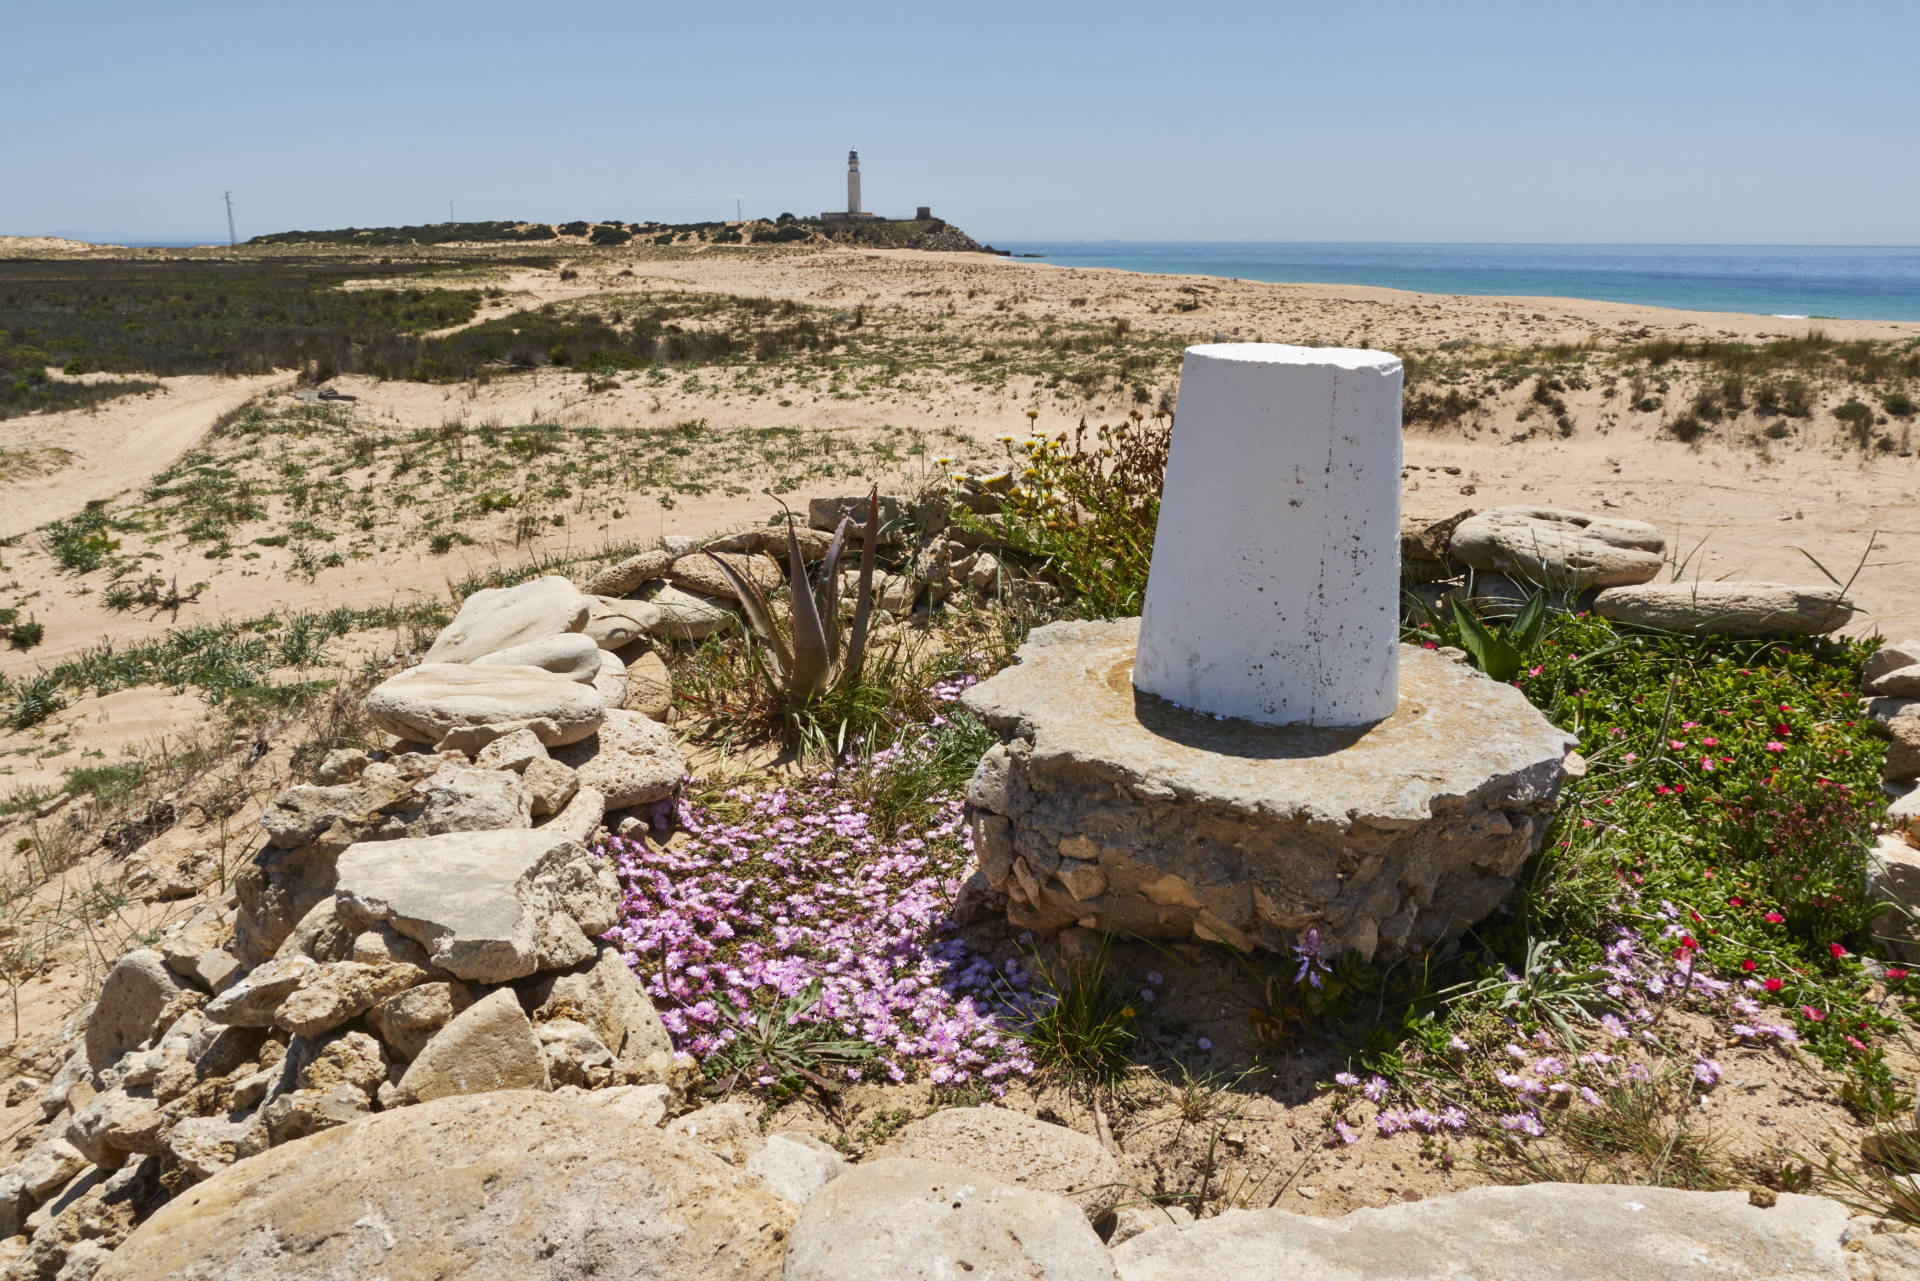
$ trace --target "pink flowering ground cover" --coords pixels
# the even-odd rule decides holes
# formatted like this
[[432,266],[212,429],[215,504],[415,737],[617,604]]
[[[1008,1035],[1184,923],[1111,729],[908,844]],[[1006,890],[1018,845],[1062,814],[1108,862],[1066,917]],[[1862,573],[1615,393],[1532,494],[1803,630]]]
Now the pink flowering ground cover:
[[[949,913],[970,855],[971,839],[957,797],[939,796],[926,808],[930,821],[875,831],[862,796],[874,775],[901,766],[904,755],[932,750],[925,741],[843,769],[785,785],[731,789],[705,805],[680,802],[674,839],[611,838],[606,846],[624,887],[622,922],[609,934],[656,1002],[676,1047],[706,1062],[726,1053],[756,1014],[771,1011],[797,1033],[858,1041],[865,1055],[840,1055],[835,1074],[853,1081],[874,1073],[897,1082],[923,1070],[936,1084],[994,1083],[1034,1069],[1016,1029],[1027,977],[1017,959],[1000,965],[970,952],[953,934]],[[754,1084],[779,1085],[768,1070]]]

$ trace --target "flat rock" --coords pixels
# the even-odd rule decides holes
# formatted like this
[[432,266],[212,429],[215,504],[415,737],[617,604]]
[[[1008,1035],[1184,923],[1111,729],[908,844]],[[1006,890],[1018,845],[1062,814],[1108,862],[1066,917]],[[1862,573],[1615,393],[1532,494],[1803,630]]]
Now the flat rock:
[[425,835],[526,827],[530,825],[529,803],[523,791],[521,776],[509,771],[451,766],[437,772],[419,786],[425,804],[416,830]]
[[1889,802],[1887,813],[1888,825],[1897,830],[1903,830],[1916,839],[1920,839],[1920,786],[1913,786]]
[[[978,1172],[933,1162],[893,1158],[868,1161],[852,1167],[812,1195],[794,1227],[788,1245],[784,1281],[942,1281],[963,1277],[990,1281],[1113,1281],[1116,1274],[1108,1252],[1078,1206],[1060,1197],[1004,1183]],[[1194,1269],[1182,1279],[1212,1278],[1204,1269]],[[1275,1272],[1272,1281],[1302,1274]]]
[[370,965],[352,961],[340,961],[321,965],[307,976],[280,1004],[272,1016],[274,1024],[287,1032],[314,1038],[371,1009],[374,1005],[427,979],[426,971],[404,962]]
[[1920,639],[1909,638],[1896,643],[1885,644],[1866,659],[1863,668],[1863,684],[1870,684],[1881,677],[1902,668],[1920,666]]
[[982,1106],[944,1109],[904,1127],[872,1155],[935,1161],[979,1171],[1003,1181],[1073,1199],[1091,1217],[1137,1195],[1126,1186],[1126,1175],[1116,1160],[1095,1138],[1003,1107]]
[[1014,665],[964,693],[963,705],[1008,738],[986,752],[967,789],[980,870],[993,888],[1009,896],[1009,918],[1046,934],[1077,923],[1144,937],[1203,939],[1284,952],[1313,928],[1326,948],[1390,960],[1420,951],[1492,912],[1512,888],[1512,878],[1544,839],[1574,740],[1531,706],[1519,691],[1423,649],[1400,648],[1400,707],[1381,723],[1350,729],[1254,725],[1198,715],[1134,691],[1130,681],[1139,620],[1056,623],[1033,631]]
[[152,1035],[163,1009],[185,989],[168,970],[161,952],[152,948],[138,948],[119,958],[108,972],[86,1025],[85,1044],[88,1063],[96,1071],[106,1068],[124,1054],[140,1045]]
[[1552,507],[1501,507],[1467,518],[1454,528],[1448,547],[1449,556],[1477,570],[1496,572],[1554,589],[1579,590],[1649,582],[1662,571],[1666,543],[1656,528],[1644,522],[1611,518]]
[[1594,608],[1601,616],[1618,623],[1664,631],[1750,637],[1826,634],[1842,627],[1853,617],[1854,606],[1840,589],[1831,585],[1800,586],[1758,581],[1692,581],[1645,584],[1606,588],[1595,597]]
[[643,593],[640,601],[628,603],[635,609],[643,635],[667,641],[688,641],[702,639],[737,623],[739,617],[729,602],[689,592],[662,582]]
[[424,663],[375,685],[365,698],[368,715],[377,727],[410,740],[439,743],[452,731],[521,722],[531,726],[544,744],[569,743],[591,736],[598,728],[604,715],[602,702],[592,687],[535,667],[477,667],[464,664]]
[[1908,698],[1920,698],[1920,664],[1912,664],[1887,671],[1866,683],[1867,692],[1874,695]]
[[477,667],[516,666],[536,667],[581,683],[591,683],[596,672],[600,649],[592,637],[580,632],[567,632],[490,653],[473,660],[471,665]]
[[601,650],[599,654],[597,669],[591,683],[600,697],[604,707],[610,710],[624,708],[627,697],[628,683],[627,669],[623,661],[609,650]]
[[262,1028],[272,1025],[274,1015],[282,1001],[319,970],[320,963],[302,953],[277,957],[258,966],[208,1004],[204,1011],[207,1021],[219,1025]]
[[638,602],[596,596],[590,599],[590,616],[585,630],[600,649],[610,651],[623,648],[641,638],[645,633],[651,614]]
[[672,730],[639,714],[624,710],[606,711],[605,721],[594,739],[553,749],[553,758],[577,770],[579,784],[602,793],[607,809],[624,809],[661,800],[675,793],[686,770],[685,759],[677,747]]
[[534,828],[360,843],[346,850],[338,859],[336,896],[341,910],[367,924],[383,920],[427,949],[435,965],[458,978],[487,983],[507,982],[542,970],[564,968],[595,957],[594,938],[614,925],[620,896],[612,870],[575,840]]
[[532,1025],[511,988],[500,988],[455,1016],[420,1049],[399,1082],[400,1095],[422,1103],[450,1095],[483,1093],[498,1090],[548,1090],[551,1084],[546,1063]]
[[453,620],[442,630],[424,658],[427,663],[469,663],[489,654],[563,633],[580,631],[587,621],[587,598],[565,577],[549,575],[511,587],[483,589],[466,598]]
[[1489,1187],[1321,1220],[1278,1210],[1230,1210],[1217,1217],[1148,1232],[1117,1247],[1112,1254],[1122,1281],[1272,1281],[1297,1277],[1323,1281],[1453,1281],[1470,1276],[1476,1281],[1660,1281],[1845,1281],[1850,1275],[1841,1242],[1850,1211],[1827,1198],[1783,1193],[1772,1208],[1752,1207],[1745,1192],[1693,1192],[1662,1188],[1548,1183],[1516,1187]]
[[733,1170],[651,1125],[550,1095],[509,1092],[451,1098],[375,1115],[242,1161],[163,1206],[108,1259],[98,1281],[152,1281],[172,1276],[202,1281],[341,1281],[345,1278],[548,1281],[777,1281],[794,1209],[745,1172]]
[[657,721],[665,721],[671,709],[673,693],[670,672],[665,662],[657,652],[646,650],[627,663],[627,694],[623,707]]
[[648,550],[626,558],[597,572],[588,582],[585,589],[588,594],[607,597],[620,597],[640,587],[645,583],[662,577],[675,561],[675,555],[663,548]]
[[[678,559],[664,576],[666,581],[679,588],[723,600],[734,599],[734,591],[728,579],[704,552],[696,552]],[[770,557],[754,553],[717,553],[719,559],[766,593],[771,594],[785,582],[779,564]]]

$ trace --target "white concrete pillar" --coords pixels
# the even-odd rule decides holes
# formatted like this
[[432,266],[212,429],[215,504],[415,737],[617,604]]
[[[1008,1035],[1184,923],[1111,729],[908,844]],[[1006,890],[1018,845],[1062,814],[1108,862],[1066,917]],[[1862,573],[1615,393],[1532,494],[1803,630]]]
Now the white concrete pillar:
[[1261,344],[1209,344],[1187,348],[1133,676],[1135,687],[1195,711],[1269,724],[1361,725],[1389,716],[1398,704],[1399,536],[1402,365],[1398,358],[1379,351]]

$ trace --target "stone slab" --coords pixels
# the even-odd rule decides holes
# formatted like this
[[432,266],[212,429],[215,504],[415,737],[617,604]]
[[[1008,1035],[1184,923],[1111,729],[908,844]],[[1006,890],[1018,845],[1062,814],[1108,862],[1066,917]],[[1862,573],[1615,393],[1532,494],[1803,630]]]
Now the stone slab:
[[1347,730],[1265,726],[1196,715],[1134,690],[1129,679],[1137,620],[1058,623],[1033,632],[1016,664],[965,693],[964,705],[1009,739],[987,753],[968,788],[981,870],[994,887],[1010,894],[1016,924],[1049,932],[1075,923],[1151,937],[1198,937],[1245,947],[1287,948],[1313,927],[1328,948],[1393,958],[1463,928],[1493,909],[1545,834],[1574,740],[1531,707],[1520,692],[1424,649],[1402,648],[1399,709],[1375,726]]

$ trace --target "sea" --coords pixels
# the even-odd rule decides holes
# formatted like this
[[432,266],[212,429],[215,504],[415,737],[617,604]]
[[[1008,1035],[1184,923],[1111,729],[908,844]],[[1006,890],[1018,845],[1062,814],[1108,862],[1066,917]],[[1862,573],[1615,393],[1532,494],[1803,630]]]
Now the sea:
[[1195,242],[994,242],[999,249],[1065,266],[1103,267],[1158,274],[1191,274],[1259,281],[1367,285],[1438,294],[1527,296],[1587,299],[1693,310],[1745,313],[1780,317],[1920,321],[1920,247],[1685,245]]

